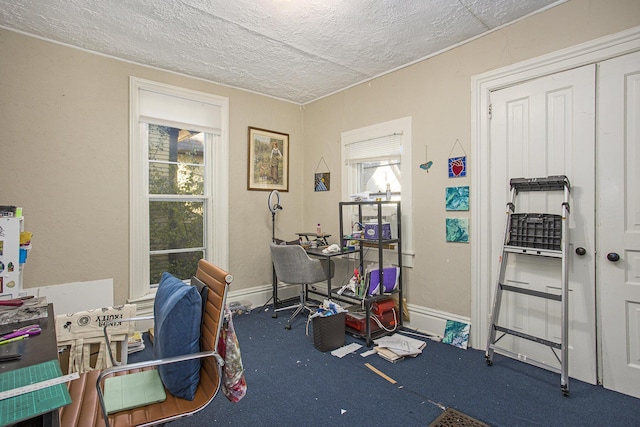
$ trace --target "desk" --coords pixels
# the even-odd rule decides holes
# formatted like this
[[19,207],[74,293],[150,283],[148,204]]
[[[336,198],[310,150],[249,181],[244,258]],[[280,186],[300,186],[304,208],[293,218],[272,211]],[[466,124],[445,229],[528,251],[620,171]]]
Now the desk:
[[[316,233],[309,233],[304,232],[300,233],[296,233],[300,238],[304,237],[305,238],[305,242],[309,242],[313,240],[317,241],[320,246],[327,245],[328,245],[328,241],[327,238],[331,237],[331,234],[325,234],[319,235]],[[310,237],[312,238],[310,241]]]
[[339,251],[335,252],[323,253],[323,248],[316,248],[312,249],[305,249],[308,255],[327,260],[325,267],[326,271],[327,283],[327,298],[331,298],[331,281],[332,277],[331,272],[331,258],[338,256],[348,255],[349,254],[359,252],[359,248],[347,249],[343,248]]
[[[48,313],[47,317],[9,324],[1,325],[0,332],[4,332],[30,325],[38,324],[42,329],[41,334],[25,339],[0,346],[0,354],[18,353],[22,354],[22,358],[19,360],[4,362],[0,363],[0,373],[8,372],[13,370],[54,360],[58,360],[57,344],[55,328],[55,318],[52,304],[49,304],[47,308]],[[40,426],[59,426],[59,422],[58,409],[21,423],[17,425]]]
[[[326,297],[331,299],[331,258],[354,253],[360,250],[356,248],[352,249],[342,249],[340,252],[322,253],[323,248],[315,248],[313,249],[309,248],[305,250],[308,255],[327,260],[325,267],[327,280],[327,290]],[[277,278],[274,267],[272,267],[273,276],[272,287],[272,295],[274,312],[272,317],[277,317],[276,311],[279,307],[280,302],[277,295]],[[297,233],[301,235],[305,233]],[[309,234],[315,236],[317,234]]]

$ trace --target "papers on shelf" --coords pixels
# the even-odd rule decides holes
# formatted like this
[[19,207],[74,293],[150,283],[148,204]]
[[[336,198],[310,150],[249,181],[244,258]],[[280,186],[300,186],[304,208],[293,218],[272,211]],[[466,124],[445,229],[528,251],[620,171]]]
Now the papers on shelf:
[[358,193],[350,195],[351,202],[352,201],[365,201],[369,199],[369,192],[362,192]]

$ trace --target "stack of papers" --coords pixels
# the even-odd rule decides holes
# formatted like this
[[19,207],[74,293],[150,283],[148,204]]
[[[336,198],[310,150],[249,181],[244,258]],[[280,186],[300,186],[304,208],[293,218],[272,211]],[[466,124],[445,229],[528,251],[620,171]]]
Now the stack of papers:
[[392,334],[394,335],[385,336],[373,341],[376,345],[375,350],[381,357],[389,361],[396,362],[405,358],[403,357],[415,357],[423,352],[422,351],[426,346],[426,342],[399,334]]
[[0,325],[4,325],[6,324],[33,320],[46,317],[48,316],[47,302],[46,297],[34,297],[22,300],[25,302],[19,307],[11,306],[0,306]]
[[145,349],[145,345],[140,331],[134,331],[134,333],[128,336],[128,345],[127,350],[129,354],[144,350]]

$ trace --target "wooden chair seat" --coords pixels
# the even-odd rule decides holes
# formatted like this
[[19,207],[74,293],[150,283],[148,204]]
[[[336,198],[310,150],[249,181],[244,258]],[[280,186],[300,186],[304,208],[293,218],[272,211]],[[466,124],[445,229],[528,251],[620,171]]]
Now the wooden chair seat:
[[[164,423],[197,412],[205,407],[213,400],[220,388],[221,380],[221,360],[215,352],[221,326],[228,287],[233,277],[218,267],[201,259],[195,276],[208,286],[209,290],[201,327],[201,353],[197,353],[203,362],[200,371],[200,379],[194,400],[190,401],[173,396],[170,392],[166,391],[167,399],[162,402],[119,412],[108,416],[109,425],[115,427],[154,425]],[[149,361],[114,367],[103,371],[97,370],[81,374],[79,379],[69,382],[68,387],[73,403],[60,409],[60,426],[65,427],[73,427],[106,426],[100,402],[99,389],[107,376],[138,372],[142,369],[155,369],[159,361]],[[176,358],[168,358],[165,362]]]

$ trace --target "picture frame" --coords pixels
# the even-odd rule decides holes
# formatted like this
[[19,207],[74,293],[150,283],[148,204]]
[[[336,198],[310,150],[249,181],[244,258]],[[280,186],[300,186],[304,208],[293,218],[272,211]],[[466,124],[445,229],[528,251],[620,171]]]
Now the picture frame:
[[268,191],[276,190],[284,192],[288,192],[289,176],[289,134],[253,127],[248,127],[248,181],[247,190]]

